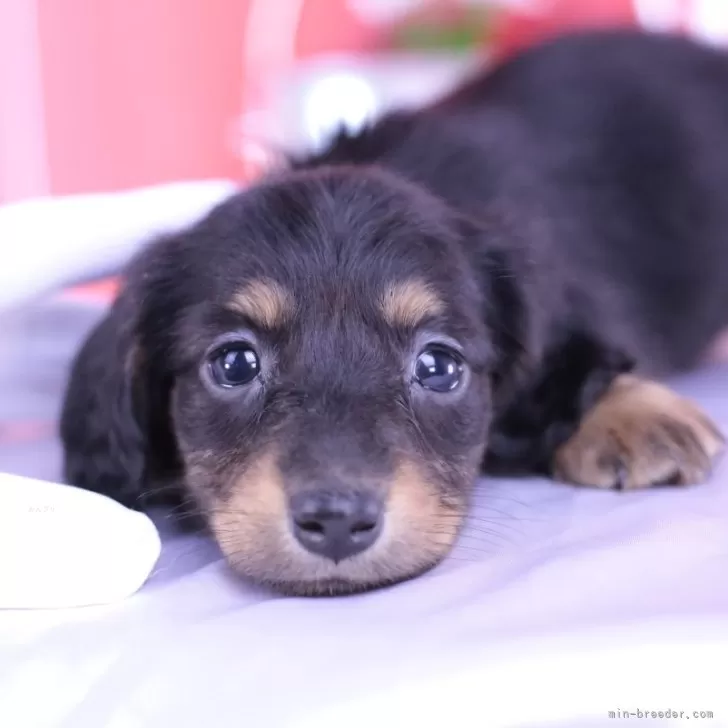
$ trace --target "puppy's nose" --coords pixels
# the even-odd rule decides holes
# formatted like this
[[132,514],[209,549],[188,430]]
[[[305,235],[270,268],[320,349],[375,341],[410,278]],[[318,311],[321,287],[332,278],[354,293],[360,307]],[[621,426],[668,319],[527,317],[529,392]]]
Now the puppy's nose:
[[312,490],[293,495],[290,500],[293,532],[297,540],[309,551],[337,562],[364,551],[374,543],[380,534],[383,520],[383,505],[381,500],[370,494],[358,492],[347,492],[341,493],[322,490]]

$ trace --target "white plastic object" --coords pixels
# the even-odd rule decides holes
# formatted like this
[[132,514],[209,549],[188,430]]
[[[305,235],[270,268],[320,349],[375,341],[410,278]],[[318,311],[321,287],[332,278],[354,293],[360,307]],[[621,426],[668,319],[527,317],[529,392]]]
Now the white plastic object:
[[105,496],[71,486],[0,473],[0,609],[36,609],[65,608],[107,604],[123,600],[137,592],[150,576],[161,552],[161,539],[155,526],[146,514],[133,511]]

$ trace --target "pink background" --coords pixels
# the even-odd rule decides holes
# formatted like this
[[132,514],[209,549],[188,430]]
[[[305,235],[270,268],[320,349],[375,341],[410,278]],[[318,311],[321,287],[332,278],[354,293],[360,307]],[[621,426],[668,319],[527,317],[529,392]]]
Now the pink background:
[[[330,52],[366,52],[379,48],[384,34],[382,14],[383,0],[128,0],[2,0],[0,6],[0,202],[38,195],[116,190],[176,180],[215,178],[243,179],[253,172],[254,162],[239,154],[243,115],[265,107],[267,83],[302,58]],[[528,10],[512,11],[495,30],[496,51],[510,51],[545,35],[574,25],[635,22],[635,12],[652,27],[687,27],[697,32],[707,24],[713,34],[728,33],[728,7],[724,0],[523,0],[517,5]],[[431,0],[430,5],[446,7],[461,0]],[[379,8],[378,18],[362,7]]]

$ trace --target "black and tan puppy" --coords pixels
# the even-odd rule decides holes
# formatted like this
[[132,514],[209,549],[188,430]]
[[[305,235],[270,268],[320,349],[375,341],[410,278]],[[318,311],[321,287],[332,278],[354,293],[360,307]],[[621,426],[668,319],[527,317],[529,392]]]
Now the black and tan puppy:
[[456,538],[480,469],[550,474],[578,485],[628,489],[705,480],[724,439],[698,408],[652,379],[693,365],[728,319],[728,57],[682,40],[621,32],[573,36],[528,51],[426,109],[391,114],[356,136],[340,135],[324,153],[291,163],[291,168],[228,200],[187,233],[153,243],[131,264],[118,302],[86,342],[72,370],[62,422],[67,480],[138,506],[172,493],[181,501],[192,500],[238,573],[293,594],[336,594],[368,589],[414,576],[443,559]]

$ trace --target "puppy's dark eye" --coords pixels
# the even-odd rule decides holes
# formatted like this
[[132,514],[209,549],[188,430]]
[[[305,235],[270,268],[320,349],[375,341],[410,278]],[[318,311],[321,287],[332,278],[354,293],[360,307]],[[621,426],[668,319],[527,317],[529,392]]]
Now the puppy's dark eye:
[[233,346],[228,346],[218,350],[213,354],[210,360],[210,367],[213,379],[219,385],[225,387],[233,387],[245,385],[253,381],[260,372],[260,361],[254,349],[246,344],[237,344]]
[[461,358],[454,352],[442,347],[430,347],[420,353],[416,361],[414,375],[415,381],[423,387],[434,392],[444,393],[454,390],[460,382],[463,375],[464,368]]

